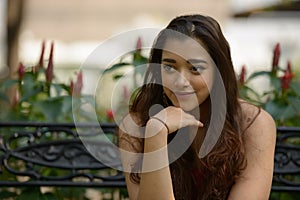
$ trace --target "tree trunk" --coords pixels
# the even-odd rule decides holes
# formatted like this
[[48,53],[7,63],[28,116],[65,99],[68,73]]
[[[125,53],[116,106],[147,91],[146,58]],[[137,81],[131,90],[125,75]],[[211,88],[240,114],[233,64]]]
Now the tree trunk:
[[[25,4],[24,0],[7,0],[7,18],[6,27],[7,31],[6,36],[6,49],[7,47],[6,63],[8,67],[9,71],[9,77],[6,78],[9,78],[14,79],[18,78],[18,74],[17,73],[18,69],[19,55],[18,57],[19,45],[19,35],[21,27],[23,14],[24,10],[24,4]],[[9,98],[11,102],[13,100],[12,99],[16,93],[16,87],[12,87],[7,91],[7,95]]]
[[24,0],[7,0],[7,65],[10,69],[10,76],[11,78],[15,78],[17,73],[18,59],[18,49],[19,35],[22,21],[24,6]]

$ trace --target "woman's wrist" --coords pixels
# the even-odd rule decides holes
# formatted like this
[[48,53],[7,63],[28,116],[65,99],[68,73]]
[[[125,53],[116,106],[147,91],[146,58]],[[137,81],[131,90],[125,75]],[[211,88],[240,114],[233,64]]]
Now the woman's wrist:
[[165,134],[167,135],[169,131],[169,129],[166,124],[162,123],[162,121],[157,119],[158,118],[152,117],[148,120],[148,121],[146,125],[146,129],[145,138],[149,138],[155,136],[159,134]]
[[153,151],[163,147],[167,145],[167,138],[168,134],[167,129],[162,123],[155,119],[149,119],[146,125],[145,138],[145,146],[148,146],[148,152],[151,151]]
[[167,130],[168,135],[170,132],[168,125],[165,123],[167,122],[165,122],[158,117],[154,116],[153,115],[150,119],[158,120],[158,121],[164,125]]

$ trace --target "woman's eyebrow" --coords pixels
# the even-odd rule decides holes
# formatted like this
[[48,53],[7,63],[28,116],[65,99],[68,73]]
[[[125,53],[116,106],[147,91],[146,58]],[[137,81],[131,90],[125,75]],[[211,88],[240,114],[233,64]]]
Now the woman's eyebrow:
[[165,58],[161,61],[172,63],[176,63],[176,60],[169,58]]
[[187,60],[187,63],[191,64],[200,63],[206,63],[206,64],[208,63],[204,60],[200,59],[191,59]]
[[[188,59],[186,62],[189,64],[204,63],[208,64],[207,63],[205,60],[201,59]],[[171,58],[165,58],[162,60],[163,62],[176,63],[176,60]]]

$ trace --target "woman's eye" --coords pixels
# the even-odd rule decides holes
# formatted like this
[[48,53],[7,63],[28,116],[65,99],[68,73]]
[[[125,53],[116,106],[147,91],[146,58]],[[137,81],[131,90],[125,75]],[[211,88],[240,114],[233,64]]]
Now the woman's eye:
[[173,67],[169,65],[163,64],[163,67],[166,72],[171,72],[175,71],[174,67]]
[[205,68],[201,66],[192,66],[191,69],[192,72],[197,73],[202,73]]

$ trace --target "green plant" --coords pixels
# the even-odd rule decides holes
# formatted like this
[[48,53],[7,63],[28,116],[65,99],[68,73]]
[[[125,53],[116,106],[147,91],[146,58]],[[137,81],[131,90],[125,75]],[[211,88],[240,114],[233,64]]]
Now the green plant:
[[[147,57],[143,55],[142,50],[142,41],[139,36],[136,43],[136,47],[134,51],[129,52],[121,57],[121,58],[103,72],[103,76],[112,76],[112,79],[115,83],[126,76],[131,76],[128,80],[122,84],[122,92],[120,96],[120,100],[117,105],[112,107],[110,103],[111,108],[103,108],[97,110],[97,114],[100,121],[106,120],[110,122],[114,122],[115,120],[119,120],[115,114],[116,110],[118,113],[118,117],[123,116],[128,112],[128,107],[130,103],[130,99],[134,96],[136,89],[139,86],[146,69],[146,65],[148,61]],[[126,73],[130,70],[134,73]]]
[[[244,65],[239,76],[239,90],[241,98],[242,98],[262,107],[271,114],[275,121],[278,126],[299,126],[300,122],[300,84],[296,78],[296,76],[292,70],[291,64],[288,60],[287,64],[287,68],[283,68],[278,65],[280,57],[280,45],[278,42],[274,48],[272,66],[269,71],[258,71],[251,74],[247,80],[245,79],[246,69]],[[266,84],[264,90],[261,94],[254,88],[250,86],[257,78],[264,78],[267,82],[267,86]]]
[[[35,121],[58,122],[72,122],[74,112],[79,113],[82,120],[88,120],[88,113],[82,109],[82,104],[91,103],[93,100],[91,96],[81,94],[82,86],[82,71],[78,72],[76,82],[71,81],[69,85],[57,82],[54,75],[53,55],[54,47],[54,42],[51,43],[50,53],[46,69],[44,66],[44,60],[45,42],[43,42],[39,62],[34,66],[26,67],[21,63],[19,64],[18,73],[18,79],[9,79],[3,82],[0,87],[0,99],[2,100],[0,118],[7,121],[13,120],[14,121]],[[13,89],[14,94],[12,100],[8,97],[7,92],[9,89]]]
[[[0,121],[31,121],[35,122],[39,121],[46,122],[73,122],[74,118],[74,114],[76,114],[76,121],[81,120],[79,122],[90,121],[90,113],[83,108],[87,104],[94,105],[94,98],[90,95],[82,95],[83,81],[83,75],[82,71],[77,72],[76,79],[73,83],[72,79],[69,84],[57,82],[54,72],[53,56],[54,52],[54,42],[51,43],[49,59],[46,63],[44,59],[45,45],[43,41],[39,62],[34,66],[26,67],[20,62],[18,72],[18,78],[14,79],[9,79],[1,83],[0,88]],[[61,188],[57,187],[51,187],[49,191],[43,191],[44,187],[26,187],[10,188],[2,187],[0,190],[0,199],[76,199],[81,200],[89,199],[87,194],[88,188],[65,187]],[[45,168],[40,172],[48,174],[63,174],[67,172],[60,169],[49,169]],[[4,180],[18,179],[3,170],[0,178]],[[96,189],[103,194],[112,194],[114,190],[109,188],[105,189]],[[12,134],[12,130],[0,132],[0,138],[9,137],[9,134]],[[57,135],[49,135],[45,134],[44,139],[48,141],[55,140]],[[11,160],[16,168],[21,168],[24,163]],[[113,117],[108,111],[107,118],[101,122],[106,122]],[[8,90],[13,91],[13,97],[9,99]],[[66,138],[68,136],[61,136]]]
[[[280,45],[278,42],[274,48],[273,55],[272,66],[269,70],[265,71],[258,71],[251,74],[247,80],[245,79],[246,73],[246,69],[244,65],[239,76],[239,91],[242,98],[262,107],[271,114],[275,121],[278,126],[300,126],[300,87],[299,78],[297,79],[297,74],[293,72],[290,61],[287,62],[287,66],[283,68],[279,66],[280,52]],[[271,200],[286,200],[299,199],[299,193],[277,192],[271,192],[270,197]],[[264,87],[261,93],[257,92],[254,87],[251,87],[251,83],[255,82],[258,78],[262,78],[267,83]],[[293,179],[296,182],[300,178],[296,175],[289,178]],[[299,140],[294,140],[292,144],[299,145]]]

